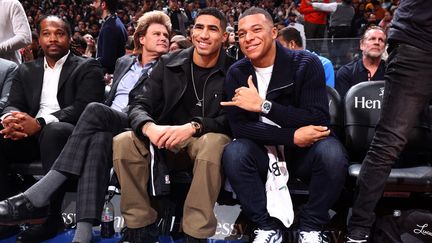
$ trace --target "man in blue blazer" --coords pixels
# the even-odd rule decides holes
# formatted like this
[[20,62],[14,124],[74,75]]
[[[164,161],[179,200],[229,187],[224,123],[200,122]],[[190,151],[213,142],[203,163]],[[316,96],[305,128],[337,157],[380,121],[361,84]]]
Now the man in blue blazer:
[[15,63],[2,58],[0,58],[0,114],[6,106],[9,95],[10,89],[12,84],[12,80],[16,72],[17,66]]

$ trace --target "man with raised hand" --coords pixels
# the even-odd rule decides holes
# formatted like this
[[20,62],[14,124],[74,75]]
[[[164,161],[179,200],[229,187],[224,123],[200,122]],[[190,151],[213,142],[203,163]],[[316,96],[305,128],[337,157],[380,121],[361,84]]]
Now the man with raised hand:
[[226,102],[220,103],[226,107],[229,123],[235,140],[226,146],[222,159],[224,171],[246,214],[258,227],[254,243],[282,243],[282,229],[291,223],[279,220],[278,215],[270,215],[267,209],[266,180],[269,164],[270,157],[286,160],[290,176],[295,176],[309,184],[309,199],[300,212],[299,227],[299,243],[315,243],[328,242],[326,235],[322,233],[323,225],[329,222],[329,209],[338,198],[344,184],[347,166],[347,156],[341,143],[328,130],[329,117],[328,104],[323,67],[316,55],[306,51],[292,51],[282,47],[276,40],[278,34],[269,13],[263,9],[254,7],[247,10],[240,16],[238,33],[240,47],[247,58],[238,61],[230,68],[225,81]]

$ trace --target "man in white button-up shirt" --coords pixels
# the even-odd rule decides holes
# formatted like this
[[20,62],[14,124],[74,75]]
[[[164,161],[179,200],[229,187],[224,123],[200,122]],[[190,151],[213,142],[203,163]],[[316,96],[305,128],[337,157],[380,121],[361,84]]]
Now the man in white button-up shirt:
[[[1,115],[0,138],[0,165],[2,174],[8,172],[8,163],[27,163],[39,158],[47,172],[62,149],[82,112],[88,103],[102,101],[104,93],[104,84],[101,66],[95,59],[78,57],[69,52],[71,33],[69,24],[57,16],[43,17],[38,25],[39,43],[45,55],[44,59],[39,59],[32,62],[22,64],[18,69],[11,88],[8,104]],[[50,215],[48,220],[52,220],[52,230],[57,230],[62,224],[62,219],[58,209],[52,210],[58,214]],[[0,181],[1,186],[0,193],[0,199],[8,197],[6,189],[13,188],[13,185],[8,185],[6,181]],[[0,180],[4,180],[4,176],[0,175]],[[53,203],[53,205],[62,205]]]

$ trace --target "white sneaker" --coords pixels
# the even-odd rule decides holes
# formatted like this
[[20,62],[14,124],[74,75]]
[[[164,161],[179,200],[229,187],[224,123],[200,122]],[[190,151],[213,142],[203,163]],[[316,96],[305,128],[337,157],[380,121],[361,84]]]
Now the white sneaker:
[[307,232],[305,231],[301,231],[299,234],[299,238],[298,243],[328,243],[329,241],[328,237],[320,231],[311,231]]
[[281,243],[282,241],[282,234],[280,230],[264,230],[258,229],[253,232],[257,235],[256,236],[253,242],[254,243]]

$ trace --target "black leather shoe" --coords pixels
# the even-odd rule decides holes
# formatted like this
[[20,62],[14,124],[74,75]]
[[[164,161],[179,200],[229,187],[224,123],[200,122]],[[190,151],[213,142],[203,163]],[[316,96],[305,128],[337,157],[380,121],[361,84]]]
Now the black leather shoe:
[[24,223],[35,224],[40,224],[44,222],[46,217],[47,217],[48,207],[36,208],[32,204],[23,193],[17,195],[7,199],[0,202],[0,225],[15,225]]
[[207,243],[207,239],[202,239],[196,238],[187,234],[185,234],[185,243]]
[[124,227],[121,232],[122,237],[119,242],[121,243],[125,242],[134,243],[153,243],[158,242],[158,229],[155,224],[153,224],[140,228],[132,228]]
[[20,230],[19,226],[15,225],[16,226],[0,226],[0,241],[4,239],[8,238],[18,233]]
[[16,237],[16,243],[31,243],[42,242],[50,239],[55,237],[59,233],[63,231],[65,227],[62,217],[58,215],[59,216],[49,216],[43,224],[39,225],[35,225],[20,233]]

